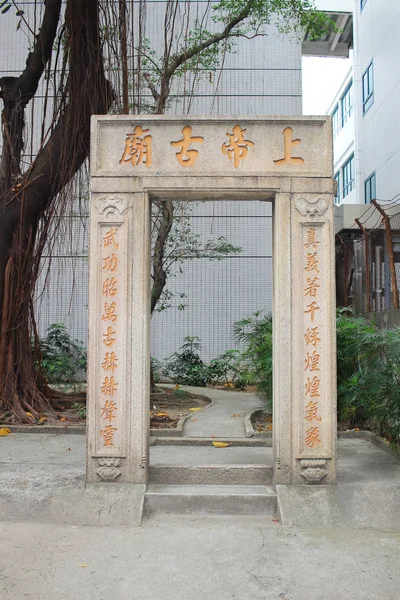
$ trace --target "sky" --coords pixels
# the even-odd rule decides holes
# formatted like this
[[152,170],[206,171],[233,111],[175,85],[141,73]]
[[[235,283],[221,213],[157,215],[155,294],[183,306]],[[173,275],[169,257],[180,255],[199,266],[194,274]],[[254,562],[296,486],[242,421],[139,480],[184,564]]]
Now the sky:
[[347,59],[337,58],[303,57],[303,70],[302,74],[303,86],[303,113],[306,115],[322,115],[327,114],[329,106],[351,67],[352,63],[352,58]]

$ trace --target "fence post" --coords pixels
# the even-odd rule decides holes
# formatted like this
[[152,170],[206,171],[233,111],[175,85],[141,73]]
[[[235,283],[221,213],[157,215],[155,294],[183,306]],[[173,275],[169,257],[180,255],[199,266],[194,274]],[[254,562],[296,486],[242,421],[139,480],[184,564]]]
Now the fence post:
[[393,300],[393,309],[399,309],[399,296],[398,291],[394,257],[393,246],[392,234],[390,226],[390,218],[377,202],[374,198],[371,203],[379,212],[382,216],[382,220],[385,226],[387,243],[389,262],[391,275],[391,279]]
[[365,228],[358,219],[355,219],[356,224],[358,225],[364,237],[365,253],[366,278],[366,303],[365,308],[367,313],[371,312],[371,291],[370,270],[370,261],[369,256],[370,252],[369,243],[369,237],[368,233]]

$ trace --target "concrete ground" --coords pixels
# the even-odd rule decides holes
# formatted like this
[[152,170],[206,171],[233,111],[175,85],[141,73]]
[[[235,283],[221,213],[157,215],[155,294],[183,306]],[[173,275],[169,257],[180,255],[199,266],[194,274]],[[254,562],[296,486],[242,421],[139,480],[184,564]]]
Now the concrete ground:
[[400,534],[369,531],[285,528],[264,518],[235,516],[179,517],[156,517],[137,528],[72,527],[43,524],[3,523],[0,528],[0,600],[188,600],[255,600],[398,600],[400,596]]
[[[32,506],[29,502],[62,487],[68,506],[69,490],[84,487],[85,438],[81,435],[12,434],[0,439],[0,513],[5,515],[0,525],[0,600],[184,600],[207,600],[215,597],[219,600],[400,600],[400,532],[352,528],[343,523],[335,527],[283,527],[269,516],[154,516],[143,521],[141,527],[64,525],[59,521],[48,522],[45,513],[28,514]],[[334,487],[367,490],[375,513],[388,511],[385,499],[390,491],[400,495],[400,463],[367,441],[360,439],[339,439],[339,485]],[[228,448],[155,446],[151,448],[152,464],[254,464],[270,463],[271,448],[235,447]],[[378,489],[384,495],[375,497]],[[97,509],[90,505],[91,513]]]
[[187,386],[181,388],[192,393],[197,393],[206,396],[212,400],[212,405],[201,411],[197,412],[183,424],[183,435],[189,437],[204,437],[211,438],[212,436],[232,439],[245,437],[246,432],[244,420],[246,415],[259,408],[264,408],[265,402],[257,395],[252,393],[227,390],[217,390],[209,388],[199,388]]

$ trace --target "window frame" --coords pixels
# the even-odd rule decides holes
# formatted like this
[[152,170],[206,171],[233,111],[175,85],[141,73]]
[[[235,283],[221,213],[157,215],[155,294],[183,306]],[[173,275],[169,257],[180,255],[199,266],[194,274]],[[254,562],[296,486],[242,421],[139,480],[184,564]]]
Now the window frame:
[[[374,104],[374,72],[373,59],[363,73],[361,81],[362,89],[363,115],[365,115]],[[366,90],[365,85],[366,81],[368,85],[367,96],[365,93]]]
[[[344,199],[355,187],[354,159],[354,152],[346,161],[343,165],[341,169],[342,173],[342,199]],[[346,169],[350,166],[349,173],[351,177],[347,180],[348,169]]]
[[342,197],[341,190],[341,179],[342,181],[341,169],[340,169],[334,174],[334,178],[337,182],[337,194],[334,199],[336,205],[340,205]]
[[[340,99],[341,113],[341,123],[342,129],[348,120],[351,116],[354,107],[353,96],[353,80],[351,80],[347,86],[345,90]],[[344,103],[348,97],[349,99],[349,104],[348,108],[344,111]]]
[[[364,203],[367,204],[371,204],[371,200],[376,198],[376,173],[374,170],[364,182]],[[369,186],[369,191],[370,197],[368,202],[367,200],[367,186]],[[373,186],[370,184],[373,183]]]
[[[339,102],[333,111],[331,115],[332,117],[332,121],[333,137],[335,138],[338,134],[341,128],[340,124],[341,122],[339,106]],[[336,126],[335,128],[335,124],[336,122]]]

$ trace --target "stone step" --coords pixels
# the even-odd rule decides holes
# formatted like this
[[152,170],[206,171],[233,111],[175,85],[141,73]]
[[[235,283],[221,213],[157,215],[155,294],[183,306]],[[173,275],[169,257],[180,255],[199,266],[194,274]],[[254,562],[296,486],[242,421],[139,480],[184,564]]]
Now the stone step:
[[274,515],[276,511],[276,493],[274,487],[261,485],[256,486],[240,485],[163,485],[151,484],[145,493],[143,514],[147,516],[155,514],[223,514],[258,515]]
[[188,485],[267,485],[272,483],[273,473],[273,467],[265,465],[202,465],[191,466],[169,465],[158,464],[150,467],[150,482],[153,484]]

